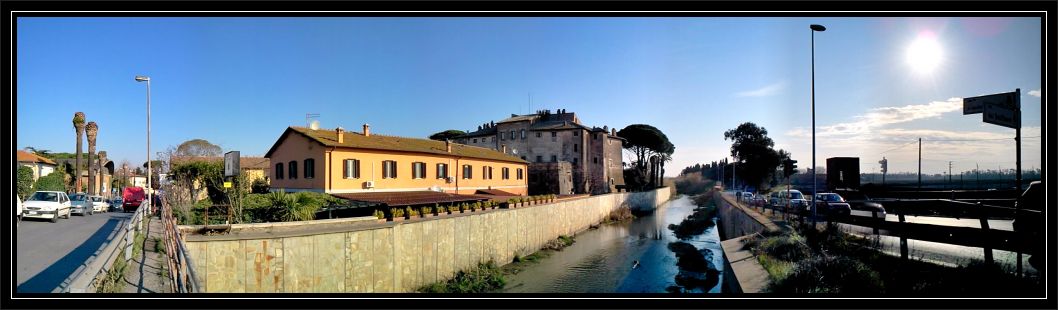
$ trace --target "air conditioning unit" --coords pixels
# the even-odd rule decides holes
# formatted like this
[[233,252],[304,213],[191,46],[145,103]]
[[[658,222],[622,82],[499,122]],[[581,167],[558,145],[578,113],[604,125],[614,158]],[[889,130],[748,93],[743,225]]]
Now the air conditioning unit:
[[364,184],[364,188],[374,188],[374,182],[372,181],[367,181],[362,184]]
[[455,182],[455,178],[451,176],[450,176],[446,178],[446,183],[451,183]]

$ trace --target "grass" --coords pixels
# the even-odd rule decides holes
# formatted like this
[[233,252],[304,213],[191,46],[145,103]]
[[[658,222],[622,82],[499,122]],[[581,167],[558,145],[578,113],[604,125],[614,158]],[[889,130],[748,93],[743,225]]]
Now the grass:
[[485,263],[479,263],[476,268],[466,271],[459,271],[454,278],[444,281],[435,283],[421,287],[418,291],[425,293],[484,293],[503,288],[505,284],[505,280],[501,269],[491,260]]
[[166,250],[161,238],[159,237],[154,237],[153,239],[155,243],[154,250],[154,252],[159,253],[165,254]]
[[134,237],[133,252],[133,257],[138,257],[142,254],[144,244],[146,240],[146,235],[141,232],[136,232]]
[[125,286],[124,275],[127,266],[124,254],[124,251],[118,250],[118,256],[112,264],[110,269],[108,271],[97,287],[97,293],[119,293],[123,291]]
[[627,206],[623,206],[609,213],[602,221],[603,224],[609,224],[623,222],[632,220],[636,217],[632,213],[631,209]]

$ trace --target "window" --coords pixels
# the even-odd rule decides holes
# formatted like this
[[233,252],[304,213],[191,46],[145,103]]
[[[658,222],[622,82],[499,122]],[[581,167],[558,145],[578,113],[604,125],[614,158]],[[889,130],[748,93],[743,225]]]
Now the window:
[[477,139],[475,138],[471,140],[474,142],[472,143],[477,143]]
[[578,158],[573,158],[573,164],[577,164],[578,162]]
[[551,140],[552,142],[556,142],[557,140],[557,132],[553,131],[551,133]]
[[314,178],[314,171],[315,173],[314,164],[314,159],[305,159],[304,162],[304,176],[306,179],[310,179]]
[[472,179],[472,166],[470,165],[463,165],[462,179]]
[[356,179],[360,178],[360,161],[356,159],[345,159],[343,167],[343,175],[345,179]]
[[593,157],[593,164],[598,164],[599,162],[598,163],[598,159],[597,157]]
[[509,137],[511,140],[515,140],[517,138],[515,130],[514,131],[513,129],[509,131]]
[[523,178],[523,169],[519,168],[517,170],[517,178],[518,180],[522,180]]
[[557,162],[557,155],[551,155],[551,162]]
[[521,139],[526,139],[527,137],[525,129],[521,129],[520,131],[520,135]]
[[501,131],[500,133],[499,131],[500,139],[500,140],[504,140],[506,139],[505,137],[505,133]]
[[284,178],[284,176],[283,163],[277,163],[275,166],[275,179],[280,180]]
[[424,179],[426,176],[426,164],[423,162],[413,162],[412,165],[412,170],[413,174],[412,175],[413,179]]
[[383,179],[390,178],[397,178],[397,166],[395,161],[391,160],[387,160],[382,162],[383,174]]
[[593,139],[598,140],[598,139],[600,135],[601,134],[595,134],[594,136],[593,134]]
[[574,130],[573,132],[573,136],[579,136],[579,130]]
[[525,156],[521,156],[522,161],[523,160],[527,160],[527,157]]
[[537,157],[536,155],[536,162],[541,163],[539,162],[543,162],[542,156],[538,155]]
[[488,180],[493,179],[493,168],[490,166],[483,166],[482,169],[483,167],[482,179]]
[[579,146],[578,144],[574,144],[574,152],[579,152]]
[[504,180],[506,180],[510,179],[510,169],[506,167],[504,167],[501,172],[503,181]]
[[295,161],[290,161],[288,164],[288,175],[289,179],[297,179],[297,162]]
[[448,176],[448,166],[447,164],[439,163],[441,164],[437,164],[437,179],[446,179]]
[[542,137],[542,133],[541,132],[537,132],[536,134],[536,138],[540,138]]

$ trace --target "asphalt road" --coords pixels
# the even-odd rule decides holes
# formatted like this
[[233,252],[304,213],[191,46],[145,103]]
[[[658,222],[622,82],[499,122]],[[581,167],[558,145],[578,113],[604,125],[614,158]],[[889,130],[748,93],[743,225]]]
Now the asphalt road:
[[118,212],[99,213],[89,216],[71,215],[70,219],[61,219],[55,224],[46,219],[25,219],[19,224],[16,234],[16,255],[15,259],[17,282],[17,293],[44,293],[51,292],[58,287],[100,248],[109,243],[113,232],[124,225],[118,225],[130,219],[133,213]]

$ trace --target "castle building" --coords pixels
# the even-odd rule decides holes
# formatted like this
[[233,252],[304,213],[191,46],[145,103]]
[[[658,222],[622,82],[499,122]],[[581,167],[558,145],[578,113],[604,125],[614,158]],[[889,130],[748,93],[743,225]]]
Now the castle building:
[[[581,193],[602,194],[616,191],[618,185],[624,185],[622,157],[622,144],[624,139],[616,135],[616,129],[584,126],[575,113],[560,109],[553,113],[549,110],[541,110],[534,114],[524,115],[512,114],[509,118],[480,125],[477,130],[455,138],[456,143],[492,149],[529,161],[529,194],[562,194]],[[568,162],[568,166],[555,163]]]

